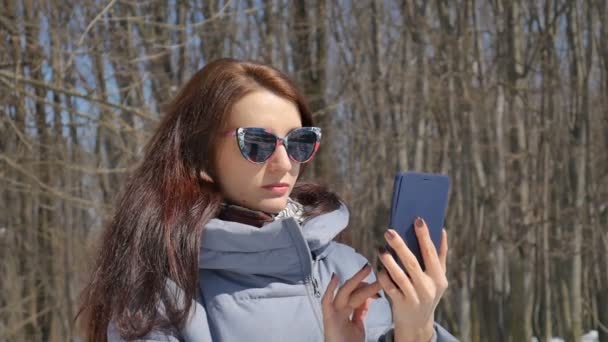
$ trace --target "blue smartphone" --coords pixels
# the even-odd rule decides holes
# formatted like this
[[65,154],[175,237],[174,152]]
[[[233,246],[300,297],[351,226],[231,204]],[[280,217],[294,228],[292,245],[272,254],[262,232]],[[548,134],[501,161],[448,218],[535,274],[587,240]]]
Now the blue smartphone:
[[[425,269],[424,262],[414,228],[414,221],[417,216],[423,218],[429,228],[431,238],[437,250],[439,250],[448,201],[450,182],[448,175],[412,172],[400,172],[395,176],[389,226],[399,234],[416,257],[423,270]],[[400,259],[388,244],[386,249],[391,253],[399,265],[404,268]]]

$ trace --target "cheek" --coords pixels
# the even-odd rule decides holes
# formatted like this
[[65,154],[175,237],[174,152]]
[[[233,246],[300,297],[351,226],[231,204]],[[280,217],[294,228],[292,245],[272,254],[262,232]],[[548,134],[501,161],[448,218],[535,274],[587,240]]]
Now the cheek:
[[239,150],[236,146],[235,142],[231,140],[223,140],[216,145],[216,164],[218,168],[226,168],[233,165],[238,162],[238,158],[242,158]]
[[300,169],[300,164],[298,163],[292,163],[292,168],[289,173],[295,178],[299,175]]
[[224,145],[218,149],[219,153],[216,160],[217,174],[221,187],[226,195],[236,195],[232,192],[238,192],[246,189],[246,187],[251,185],[253,178],[258,171],[259,167],[245,160],[238,150],[235,151],[232,147]]

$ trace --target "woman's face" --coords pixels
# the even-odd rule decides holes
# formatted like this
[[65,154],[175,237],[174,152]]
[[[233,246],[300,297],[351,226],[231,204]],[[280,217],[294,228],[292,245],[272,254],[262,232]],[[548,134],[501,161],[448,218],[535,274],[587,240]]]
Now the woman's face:
[[[223,194],[229,201],[251,209],[260,210],[271,213],[277,213],[285,207],[299,173],[300,165],[290,159],[284,146],[280,145],[264,164],[255,164],[245,159],[241,154],[235,136],[221,136],[216,147],[216,158],[215,162],[219,184]],[[283,137],[291,130],[302,126],[299,112],[295,104],[267,90],[259,90],[250,93],[235,103],[228,119],[228,130],[234,130],[240,127],[260,127],[268,129],[278,136]],[[286,183],[290,186],[285,193],[277,193],[262,187],[274,183]]]

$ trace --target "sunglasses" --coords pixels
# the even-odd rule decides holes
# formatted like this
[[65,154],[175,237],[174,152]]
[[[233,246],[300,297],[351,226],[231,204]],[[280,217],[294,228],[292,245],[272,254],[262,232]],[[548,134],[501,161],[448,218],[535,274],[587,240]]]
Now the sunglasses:
[[322,136],[320,127],[305,127],[297,128],[291,131],[283,138],[277,136],[265,128],[249,127],[243,127],[223,133],[227,136],[236,136],[239,149],[243,157],[249,161],[258,164],[264,163],[275,151],[279,144],[283,144],[290,159],[299,163],[305,163],[311,160],[319,148],[321,136]]

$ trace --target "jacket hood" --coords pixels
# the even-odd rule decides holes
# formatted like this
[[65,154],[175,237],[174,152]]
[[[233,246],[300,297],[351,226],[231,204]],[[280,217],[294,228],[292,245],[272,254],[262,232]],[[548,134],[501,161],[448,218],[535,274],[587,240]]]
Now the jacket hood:
[[237,273],[265,275],[288,279],[297,279],[306,274],[302,274],[310,271],[310,267],[302,267],[303,259],[311,260],[311,251],[320,257],[326,248],[336,235],[346,228],[349,218],[349,210],[342,201],[340,207],[333,211],[311,218],[300,225],[293,217],[278,218],[262,227],[257,227],[237,222],[223,220],[216,218],[210,220],[203,231],[201,245],[199,253],[199,269],[232,271]]

